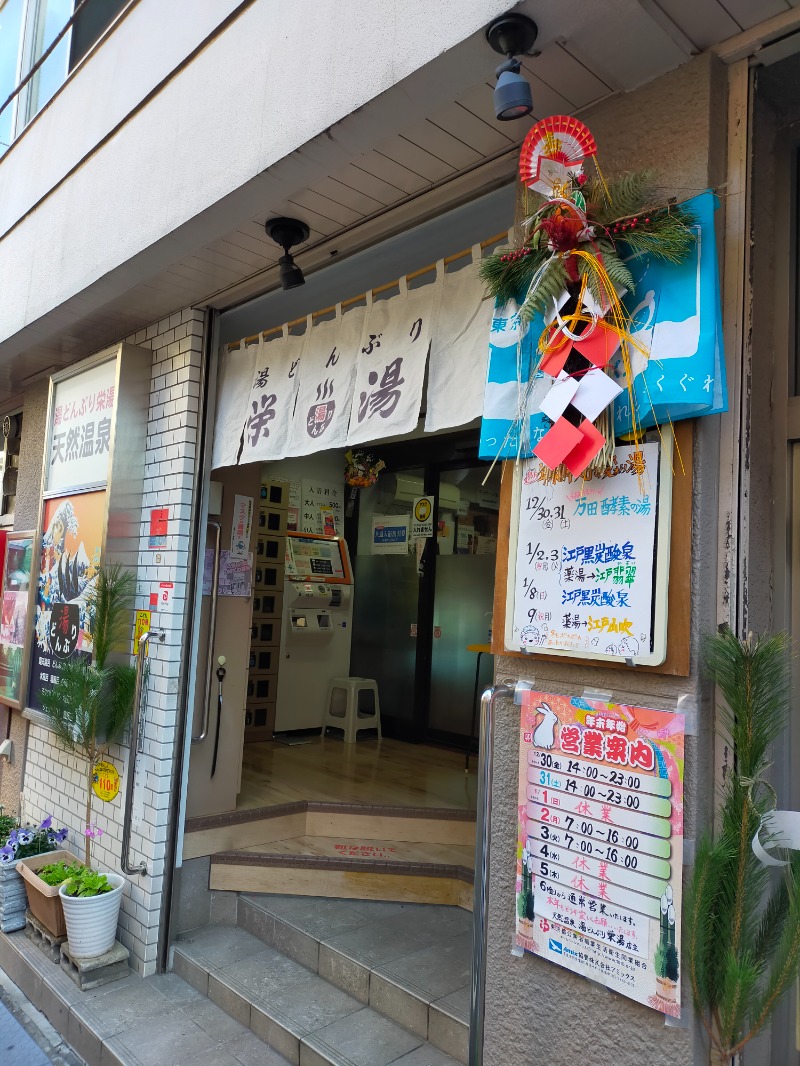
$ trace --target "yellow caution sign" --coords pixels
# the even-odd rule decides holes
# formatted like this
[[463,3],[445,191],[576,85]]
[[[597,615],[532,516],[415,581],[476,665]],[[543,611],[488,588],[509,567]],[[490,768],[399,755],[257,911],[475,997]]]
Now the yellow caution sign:
[[115,766],[107,761],[101,761],[95,764],[92,785],[94,793],[103,801],[111,801],[117,796],[120,786],[120,776]]
[[[135,615],[134,648],[134,655],[138,655],[139,645],[139,641],[142,636],[150,630],[152,612],[149,610],[136,610]],[[147,645],[145,649],[146,654],[150,654]]]

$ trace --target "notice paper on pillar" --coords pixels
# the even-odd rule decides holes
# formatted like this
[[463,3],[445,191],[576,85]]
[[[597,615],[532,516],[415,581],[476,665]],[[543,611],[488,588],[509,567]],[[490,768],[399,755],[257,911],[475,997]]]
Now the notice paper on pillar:
[[553,475],[535,458],[523,461],[517,473],[512,507],[510,555],[516,565],[510,567],[505,647],[544,655],[553,653],[658,666],[666,656],[668,579],[672,476],[672,438],[664,433],[664,441],[617,448],[614,461],[600,476],[567,477],[552,484]]
[[150,511],[150,518],[148,542],[148,550],[154,550],[166,549],[167,544],[169,508],[157,508]]
[[681,890],[683,827],[684,715],[680,714],[541,692],[523,692],[520,729],[518,810],[519,826],[516,861],[516,942],[520,947],[665,1014],[680,1018],[682,964],[681,951]]
[[372,519],[371,555],[408,555],[409,535],[409,520],[408,516],[388,515],[375,515]]
[[423,540],[433,535],[433,514],[435,499],[432,495],[415,498],[413,506],[410,539],[414,541]]
[[254,505],[253,497],[236,494],[234,504],[230,553],[232,558],[247,559],[248,552],[251,536]]

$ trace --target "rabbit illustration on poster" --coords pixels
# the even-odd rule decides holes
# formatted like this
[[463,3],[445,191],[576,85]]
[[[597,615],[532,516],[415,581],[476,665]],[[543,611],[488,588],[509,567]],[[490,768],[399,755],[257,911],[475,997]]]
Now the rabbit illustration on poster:
[[548,750],[553,748],[555,743],[555,726],[558,719],[556,715],[551,708],[546,702],[541,702],[536,710],[536,714],[542,714],[543,718],[537,727],[533,735],[533,744],[538,747],[544,748]]

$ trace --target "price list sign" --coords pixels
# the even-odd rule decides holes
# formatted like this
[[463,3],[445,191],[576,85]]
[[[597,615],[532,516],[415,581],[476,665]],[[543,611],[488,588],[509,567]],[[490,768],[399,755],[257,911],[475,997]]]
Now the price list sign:
[[521,712],[516,900],[516,940],[520,947],[673,1017],[680,1017],[680,925],[683,815],[684,721],[682,714],[539,692],[525,692]]

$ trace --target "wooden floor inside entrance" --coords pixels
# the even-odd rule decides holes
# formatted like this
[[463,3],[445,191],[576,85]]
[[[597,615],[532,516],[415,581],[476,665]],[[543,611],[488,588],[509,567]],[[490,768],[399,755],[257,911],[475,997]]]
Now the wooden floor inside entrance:
[[471,811],[475,809],[477,789],[477,759],[472,756],[468,775],[464,770],[465,754],[425,745],[413,745],[390,739],[363,739],[354,744],[345,744],[340,739],[313,737],[308,744],[289,746],[275,742],[249,744],[244,747],[241,790],[237,802],[237,811],[304,800],[308,801],[416,808],[451,808]]

